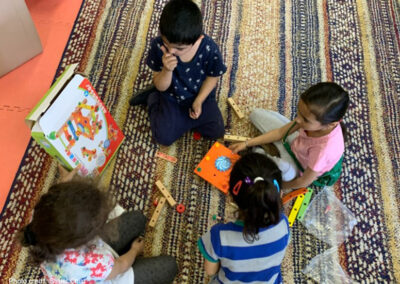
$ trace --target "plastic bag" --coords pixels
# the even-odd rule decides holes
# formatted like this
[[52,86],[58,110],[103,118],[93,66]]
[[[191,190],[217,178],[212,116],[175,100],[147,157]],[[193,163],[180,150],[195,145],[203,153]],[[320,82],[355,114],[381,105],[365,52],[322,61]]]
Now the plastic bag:
[[343,270],[339,263],[336,253],[338,247],[334,247],[314,257],[310,262],[302,271],[305,275],[320,283],[329,284],[333,283],[348,284],[355,283]]
[[312,199],[302,221],[303,224],[308,230],[311,233],[319,239],[333,246],[338,246],[352,233],[353,227],[357,224],[357,220],[351,211],[339,201],[329,187],[325,187],[321,192]]

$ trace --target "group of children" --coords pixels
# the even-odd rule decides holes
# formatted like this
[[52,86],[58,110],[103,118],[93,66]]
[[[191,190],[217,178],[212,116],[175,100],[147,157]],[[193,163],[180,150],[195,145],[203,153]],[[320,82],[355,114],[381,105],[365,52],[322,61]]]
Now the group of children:
[[[217,283],[256,283],[282,283],[280,268],[289,240],[289,223],[282,211],[282,191],[312,185],[334,184],[340,174],[344,148],[344,135],[342,120],[349,104],[349,96],[338,84],[328,82],[314,85],[300,95],[296,118],[292,121],[273,111],[257,109],[251,113],[250,120],[263,134],[244,142],[232,144],[229,148],[236,153],[251,147],[234,165],[229,179],[229,195],[238,206],[238,218],[236,222],[215,225],[198,240],[198,247],[205,260],[204,268],[207,274],[213,276],[211,281]],[[87,283],[102,281],[109,283],[171,283],[178,271],[175,259],[169,255],[150,258],[139,258],[143,248],[142,236],[145,225],[145,217],[139,212],[126,213],[107,223],[113,205],[108,197],[94,186],[82,181],[73,181],[70,174],[63,182],[52,187],[41,198],[35,208],[32,221],[20,231],[21,244],[29,247],[32,258],[40,266],[49,283],[64,283],[68,282]],[[224,123],[215,98],[215,87],[220,77],[226,70],[219,48],[213,40],[203,33],[201,11],[192,0],[171,0],[165,7],[161,15],[159,31],[161,35],[153,40],[148,55],[147,64],[153,71],[153,86],[134,96],[130,101],[131,105],[147,104],[153,137],[159,144],[170,145],[186,132],[192,130],[199,132],[205,137],[216,140],[224,135]],[[281,157],[272,157],[257,145],[275,143]]]

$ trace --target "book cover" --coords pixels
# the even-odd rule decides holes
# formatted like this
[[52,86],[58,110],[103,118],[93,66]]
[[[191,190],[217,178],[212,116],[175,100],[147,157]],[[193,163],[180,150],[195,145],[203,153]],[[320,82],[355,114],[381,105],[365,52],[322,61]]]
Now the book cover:
[[83,176],[91,175],[95,176],[101,173],[110,160],[116,152],[125,137],[97,94],[88,79],[79,74],[75,74],[70,81],[61,92],[39,120],[39,124],[46,138],[59,153],[62,157],[72,168],[79,167],[79,174]]

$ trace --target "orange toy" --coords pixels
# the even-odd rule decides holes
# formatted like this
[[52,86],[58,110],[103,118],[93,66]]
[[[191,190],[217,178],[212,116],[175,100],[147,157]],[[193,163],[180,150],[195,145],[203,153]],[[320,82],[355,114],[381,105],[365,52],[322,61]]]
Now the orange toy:
[[[229,179],[230,173],[234,164],[240,157],[239,155],[235,154],[229,149],[223,145],[218,142],[216,142],[197,166],[193,172],[198,175],[226,194],[228,193],[229,185]],[[216,164],[217,159],[222,157],[230,159],[230,166],[222,171],[217,169]]]
[[301,188],[294,191],[293,191],[282,197],[282,203],[285,204],[294,198],[302,194],[304,194],[308,192],[307,188]]

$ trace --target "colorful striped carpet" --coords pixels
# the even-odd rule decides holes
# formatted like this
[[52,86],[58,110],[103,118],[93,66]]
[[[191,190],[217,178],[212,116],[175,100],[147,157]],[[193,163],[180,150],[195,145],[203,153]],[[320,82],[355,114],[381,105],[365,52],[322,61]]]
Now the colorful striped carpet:
[[[197,1],[204,15],[205,31],[219,44],[228,69],[218,84],[218,99],[229,133],[243,136],[257,135],[247,118],[239,120],[225,102],[228,97],[233,97],[246,116],[257,106],[276,110],[289,117],[294,117],[299,94],[312,84],[321,81],[336,81],[347,89],[351,96],[351,106],[344,121],[349,131],[345,155],[343,176],[334,188],[336,195],[356,216],[358,223],[351,236],[337,250],[337,258],[345,271],[354,281],[362,283],[392,283],[400,281],[400,126],[400,41],[399,36],[400,3],[395,0],[313,0],[277,1],[231,0]],[[141,0],[85,0],[81,9],[58,69],[59,75],[67,64],[78,62],[80,71],[86,73],[126,135],[126,139],[116,157],[101,177],[101,183],[109,188],[126,209],[142,209],[149,218],[154,210],[153,201],[159,194],[153,183],[158,179],[162,180],[177,201],[186,205],[184,214],[177,213],[173,208],[165,207],[155,229],[148,229],[146,239],[146,255],[165,253],[176,256],[179,263],[180,271],[175,283],[203,283],[207,281],[202,268],[202,258],[196,247],[196,241],[209,227],[211,214],[223,216],[226,208],[225,196],[193,174],[193,170],[213,143],[203,139],[196,141],[190,132],[168,148],[155,144],[151,137],[148,118],[144,107],[129,107],[128,101],[132,94],[151,82],[151,71],[144,65],[150,39],[157,35],[160,12],[167,1]],[[8,283],[7,279],[37,279],[41,277],[38,269],[27,264],[27,252],[13,240],[14,233],[26,223],[35,203],[55,180],[56,164],[47,154],[31,141],[22,161],[0,221],[0,280]],[[301,271],[313,257],[327,250],[327,245],[311,236],[299,222],[292,228],[292,241],[283,265],[284,283],[298,283],[311,282]],[[178,158],[178,164],[172,164],[154,157],[158,149]]]

